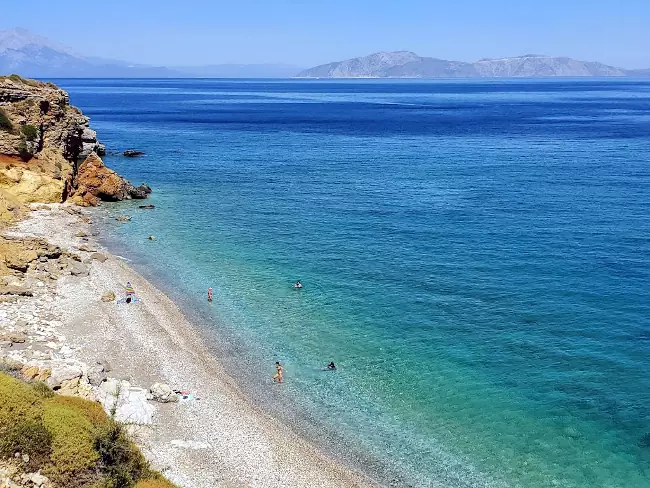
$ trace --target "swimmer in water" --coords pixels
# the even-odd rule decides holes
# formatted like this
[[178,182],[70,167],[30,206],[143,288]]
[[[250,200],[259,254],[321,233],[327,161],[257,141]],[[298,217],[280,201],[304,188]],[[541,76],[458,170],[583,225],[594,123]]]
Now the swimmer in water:
[[299,289],[303,287],[300,281],[298,280],[293,286],[294,288]]
[[332,363],[331,361],[327,367],[328,370],[335,370],[336,368],[336,366],[334,362],[332,360]]
[[213,298],[213,291],[211,287],[209,287],[207,293],[208,301],[211,302]]
[[278,362],[276,362],[275,365],[276,369],[276,373],[273,377],[273,380],[278,383],[282,383],[283,381],[283,369],[282,365]]

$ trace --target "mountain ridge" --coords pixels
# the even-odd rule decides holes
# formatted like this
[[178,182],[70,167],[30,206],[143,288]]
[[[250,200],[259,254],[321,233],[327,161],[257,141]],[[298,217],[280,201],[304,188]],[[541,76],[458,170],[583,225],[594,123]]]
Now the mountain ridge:
[[227,78],[246,77],[257,78],[262,77],[277,78],[282,77],[289,78],[303,68],[297,66],[284,64],[214,64],[203,66],[191,66],[177,67],[155,66],[99,57],[85,56],[68,47],[22,28],[0,31],[0,73],[17,73],[23,76],[34,78],[65,78],[69,77],[108,78],[167,78],[222,77]]
[[650,70],[628,70],[593,61],[580,61],[565,56],[557,57],[535,54],[501,58],[484,58],[474,62],[453,61],[429,57],[421,57],[410,51],[397,51],[393,52],[379,52],[368,55],[320,65],[300,72],[295,78],[453,78],[457,77],[480,78],[529,77],[607,77],[650,76]]

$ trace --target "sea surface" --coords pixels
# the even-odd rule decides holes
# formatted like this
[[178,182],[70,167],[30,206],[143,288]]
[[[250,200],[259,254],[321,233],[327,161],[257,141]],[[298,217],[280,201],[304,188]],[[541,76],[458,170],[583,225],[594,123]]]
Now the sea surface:
[[[106,163],[136,183],[151,184],[154,210],[139,210],[135,201],[103,207],[107,243],[178,300],[213,342],[214,351],[253,399],[337,457],[360,468],[388,487],[649,488],[650,472],[650,82],[630,80],[555,80],[485,81],[113,80],[56,80],[90,119],[109,152]],[[271,384],[276,359],[285,364],[285,385]],[[147,153],[137,160],[119,156],[128,147]],[[120,213],[134,216],[129,224],[119,224],[111,218]],[[214,287],[214,303],[206,304],[207,287]],[[339,365],[336,372],[322,371],[330,360]],[[298,279],[305,285],[299,292],[290,286]]]

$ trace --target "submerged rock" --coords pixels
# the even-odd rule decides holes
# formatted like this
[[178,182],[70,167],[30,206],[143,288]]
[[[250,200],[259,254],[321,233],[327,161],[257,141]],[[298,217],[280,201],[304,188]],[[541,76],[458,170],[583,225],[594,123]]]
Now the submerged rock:
[[130,216],[119,216],[115,218],[116,221],[121,222],[128,222],[132,219],[131,218]]
[[142,151],[141,151],[130,149],[123,151],[123,156],[128,157],[139,157],[144,155],[146,154]]

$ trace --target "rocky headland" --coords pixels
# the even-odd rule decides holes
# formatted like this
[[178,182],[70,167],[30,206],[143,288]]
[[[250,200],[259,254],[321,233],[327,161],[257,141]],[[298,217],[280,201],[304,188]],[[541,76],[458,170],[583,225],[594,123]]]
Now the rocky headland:
[[96,132],[89,127],[89,119],[78,109],[70,104],[68,94],[54,85],[12,75],[7,77],[0,77],[0,197],[17,204],[34,202],[57,203],[68,201],[82,206],[96,205],[103,201],[114,201],[135,198],[145,198],[151,190],[145,186],[136,187],[105,166],[101,158],[106,149],[97,139]]

